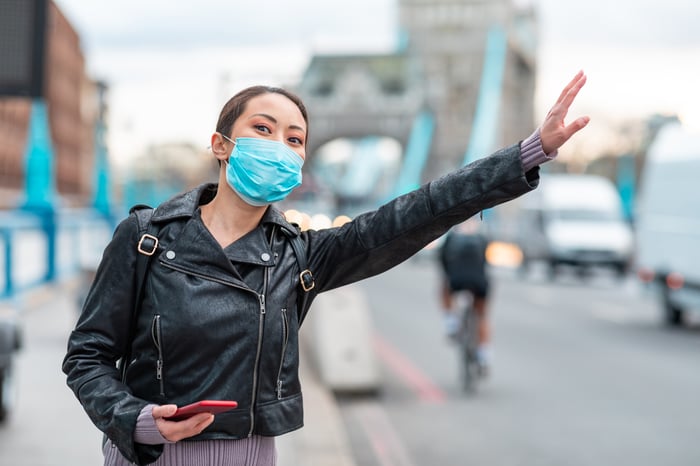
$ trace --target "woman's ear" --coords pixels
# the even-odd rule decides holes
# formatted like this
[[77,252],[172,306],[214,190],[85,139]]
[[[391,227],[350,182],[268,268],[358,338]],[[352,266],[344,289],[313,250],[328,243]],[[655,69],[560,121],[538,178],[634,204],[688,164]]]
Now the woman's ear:
[[228,159],[229,154],[228,145],[226,140],[220,133],[216,132],[211,135],[211,149],[216,159],[220,161],[224,161]]

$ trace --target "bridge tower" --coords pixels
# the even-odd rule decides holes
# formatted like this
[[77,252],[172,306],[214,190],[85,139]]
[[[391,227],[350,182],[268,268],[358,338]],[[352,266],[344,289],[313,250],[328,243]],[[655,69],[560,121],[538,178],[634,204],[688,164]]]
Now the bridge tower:
[[[471,132],[477,110],[477,102],[480,92],[489,92],[483,86],[495,85],[494,81],[481,83],[486,59],[504,60],[501,88],[491,90],[500,93],[500,107],[496,113],[498,121],[497,133],[492,150],[526,137],[534,128],[535,54],[535,15],[531,7],[525,10],[514,7],[511,0],[399,0],[399,26],[407,52],[422,64],[423,89],[427,105],[435,113],[436,125],[430,160],[423,174],[425,179],[431,179],[459,165],[473,136]],[[494,28],[502,33],[506,40],[505,57],[487,57],[487,37]]]
[[[400,37],[395,52],[370,55],[316,55],[312,58],[296,91],[304,99],[310,115],[310,139],[306,157],[311,156],[324,143],[341,137],[386,136],[396,139],[406,151],[416,127],[414,123],[419,115],[429,114],[430,134],[424,135],[426,162],[420,167],[421,181],[427,181],[463,164],[472,136],[472,128],[479,116],[478,105],[484,95],[497,95],[496,99],[487,100],[494,136],[488,140],[495,146],[479,152],[488,152],[528,136],[534,127],[535,53],[535,14],[533,9],[516,8],[511,0],[397,0]],[[495,29],[503,41],[496,54],[487,52],[487,40]],[[483,72],[489,61],[498,65],[497,81]]]

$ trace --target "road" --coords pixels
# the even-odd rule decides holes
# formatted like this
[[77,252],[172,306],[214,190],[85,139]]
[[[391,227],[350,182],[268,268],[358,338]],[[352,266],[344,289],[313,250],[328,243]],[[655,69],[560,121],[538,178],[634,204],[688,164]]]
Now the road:
[[481,465],[499,466],[532,465],[576,465],[694,466],[700,464],[700,324],[673,330],[661,326],[654,303],[643,294],[632,277],[622,282],[601,273],[583,282],[572,274],[550,282],[537,273],[523,280],[507,270],[495,270],[492,309],[494,325],[494,367],[491,375],[480,387],[476,396],[466,396],[458,386],[456,353],[444,336],[437,301],[438,282],[434,263],[413,260],[385,274],[362,283],[372,308],[375,348],[383,370],[382,393],[377,397],[339,396],[341,410],[357,463],[364,466]]
[[[494,319],[494,370],[473,398],[462,393],[458,382],[456,353],[444,337],[437,303],[437,284],[434,263],[412,260],[385,274],[359,284],[372,308],[375,350],[382,370],[382,387],[378,397],[337,396],[339,408],[319,402],[328,397],[306,376],[307,427],[279,441],[285,464],[336,464],[346,436],[357,466],[403,466],[485,464],[492,466],[586,465],[697,466],[700,462],[700,323],[672,331],[661,325],[652,303],[641,294],[632,279],[622,283],[604,275],[583,283],[574,277],[564,277],[553,284],[536,275],[523,282],[506,270],[495,273],[492,308]],[[8,423],[0,427],[0,465],[52,466],[101,464],[100,433],[94,428],[65,384],[60,368],[67,337],[76,316],[72,310],[72,290],[50,288],[27,297],[21,308],[33,309],[22,316],[27,346],[18,356],[17,377],[21,390],[16,410]],[[344,433],[328,428],[327,420],[338,410]],[[310,453],[323,453],[328,460],[319,462],[300,460]]]

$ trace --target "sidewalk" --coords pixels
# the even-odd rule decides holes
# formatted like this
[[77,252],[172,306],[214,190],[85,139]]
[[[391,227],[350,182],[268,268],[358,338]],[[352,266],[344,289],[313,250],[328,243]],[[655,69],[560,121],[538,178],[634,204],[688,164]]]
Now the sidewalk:
[[304,428],[277,438],[278,458],[278,466],[352,466],[356,465],[351,453],[342,419],[333,394],[319,382],[318,374],[311,368],[310,357],[307,345],[302,350],[300,368],[300,374],[304,398],[304,412],[305,424]]
[[[23,327],[24,345],[16,360],[16,372],[19,394],[15,409],[6,425],[0,427],[0,464],[19,466],[51,466],[56,465],[91,466],[102,463],[100,448],[101,434],[92,424],[67,386],[60,365],[65,352],[67,337],[78,315],[74,306],[73,284],[67,283],[42,288],[24,297],[21,304],[23,310],[20,321]],[[307,345],[301,348],[302,356],[300,371],[305,403],[305,428],[277,438],[278,466],[356,466],[350,451],[346,432],[333,394],[321,384],[310,362]]]

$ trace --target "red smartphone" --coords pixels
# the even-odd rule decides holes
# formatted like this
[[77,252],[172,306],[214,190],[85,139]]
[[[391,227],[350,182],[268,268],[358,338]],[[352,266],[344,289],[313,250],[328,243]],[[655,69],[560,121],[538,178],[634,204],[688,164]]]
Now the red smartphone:
[[212,414],[216,414],[234,409],[238,406],[236,401],[213,400],[202,400],[197,402],[184,406],[178,408],[174,415],[164,419],[171,421],[180,421],[188,418],[198,413],[207,412]]

